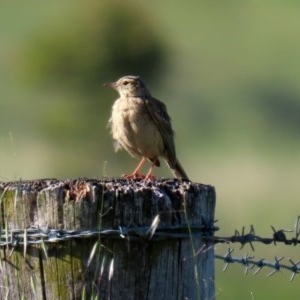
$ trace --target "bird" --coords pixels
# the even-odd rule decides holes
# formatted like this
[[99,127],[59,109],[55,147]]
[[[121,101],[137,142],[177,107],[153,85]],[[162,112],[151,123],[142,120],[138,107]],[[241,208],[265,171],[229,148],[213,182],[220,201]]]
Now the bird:
[[[125,149],[131,155],[135,157],[142,157],[141,161],[131,175],[126,175],[127,178],[136,178],[153,179],[153,169],[160,166],[159,156],[164,159],[176,178],[183,180],[189,180],[187,174],[177,159],[174,142],[174,132],[171,125],[171,119],[169,115],[165,104],[152,96],[143,80],[138,76],[129,75],[120,78],[115,82],[105,83],[104,86],[115,89],[119,94],[119,98],[116,99],[112,107],[111,116],[108,123],[113,138],[115,142],[115,150]],[[140,175],[139,172],[147,159],[152,163],[146,176]]]

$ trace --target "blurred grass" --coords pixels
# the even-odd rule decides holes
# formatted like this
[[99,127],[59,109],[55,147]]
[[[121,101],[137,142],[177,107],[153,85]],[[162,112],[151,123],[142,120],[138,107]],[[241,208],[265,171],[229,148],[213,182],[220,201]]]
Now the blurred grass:
[[[111,139],[106,125],[116,93],[102,88],[103,82],[114,80],[125,74],[139,74],[143,76],[154,96],[165,102],[173,119],[178,157],[193,180],[214,185],[218,194],[216,215],[221,229],[219,234],[229,234],[245,225],[254,224],[260,234],[270,233],[269,225],[289,228],[298,214],[299,183],[300,71],[300,21],[299,16],[300,4],[294,1],[210,2],[206,1],[172,2],[122,2],[117,1],[98,3],[94,1],[35,2],[0,3],[0,179],[13,180],[46,177],[83,177],[117,176],[132,171],[137,162],[125,153],[114,153]],[[289,299],[296,299],[297,276],[292,284],[288,283],[289,274],[279,275],[266,279],[261,274],[254,278],[242,277],[242,270],[237,265],[223,274],[217,272],[218,299],[281,299],[288,295]],[[262,247],[255,255],[272,259],[274,255],[299,258],[297,249]],[[171,177],[170,171],[164,166],[155,173],[159,176]],[[217,271],[221,267],[216,263]]]

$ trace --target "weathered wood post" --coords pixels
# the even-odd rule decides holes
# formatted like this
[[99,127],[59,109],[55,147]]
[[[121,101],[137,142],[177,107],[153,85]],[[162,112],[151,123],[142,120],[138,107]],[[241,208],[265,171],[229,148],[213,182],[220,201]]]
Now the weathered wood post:
[[212,237],[214,232],[214,220],[215,192],[213,187],[194,183],[185,182],[181,183],[176,180],[160,180],[150,183],[138,180],[91,180],[87,179],[58,181],[49,179],[43,180],[15,182],[0,182],[1,223],[0,258],[0,299],[132,299],[136,300],[183,299],[214,299],[214,246],[205,240],[206,236]]

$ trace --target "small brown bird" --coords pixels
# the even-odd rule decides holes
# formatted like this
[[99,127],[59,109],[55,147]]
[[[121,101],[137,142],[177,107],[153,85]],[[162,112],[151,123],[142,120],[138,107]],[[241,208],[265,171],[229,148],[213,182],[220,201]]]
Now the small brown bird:
[[151,180],[154,166],[160,167],[159,156],[163,157],[177,178],[188,180],[188,176],[177,159],[174,144],[174,134],[171,124],[171,119],[167,112],[165,104],[151,96],[143,81],[137,76],[124,76],[115,82],[104,84],[107,86],[117,90],[120,96],[113,104],[111,116],[109,124],[113,138],[116,142],[116,150],[123,148],[133,156],[142,156],[142,160],[132,174],[125,177],[130,178],[136,178],[141,177],[138,172],[148,158],[151,162],[151,167],[145,178]]

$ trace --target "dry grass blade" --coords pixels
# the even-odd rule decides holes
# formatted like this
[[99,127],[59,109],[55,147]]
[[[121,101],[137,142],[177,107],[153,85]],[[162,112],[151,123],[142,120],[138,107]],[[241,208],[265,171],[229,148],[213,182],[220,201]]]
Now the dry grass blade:
[[6,218],[5,223],[5,233],[6,245],[6,249],[9,250],[9,237],[8,222]]
[[110,264],[109,271],[109,280],[110,282],[113,276],[114,268],[114,259],[112,259]]
[[44,240],[42,238],[42,242],[41,243],[43,251],[45,255],[47,262],[48,260],[48,254]]
[[32,276],[30,276],[30,285],[33,292],[33,296],[34,294],[36,299],[37,299],[36,296],[36,288],[34,280]]
[[89,267],[91,262],[92,262],[93,259],[95,255],[98,245],[99,241],[95,242],[95,243],[92,249],[88,260],[87,267]]
[[27,236],[27,230],[25,227],[24,232],[24,249],[23,253],[24,259],[26,257],[27,249],[27,241],[28,243]]
[[102,260],[102,261],[100,269],[100,277],[102,277],[104,271],[106,260],[106,256],[104,256]]
[[152,222],[152,223],[149,229],[150,235],[150,239],[152,238],[160,222],[160,216],[158,215],[156,215]]
[[6,187],[1,194],[0,199],[0,204],[1,204],[4,197],[8,189],[8,187]]
[[86,286],[84,286],[82,290],[81,296],[81,300],[85,300],[86,298]]

